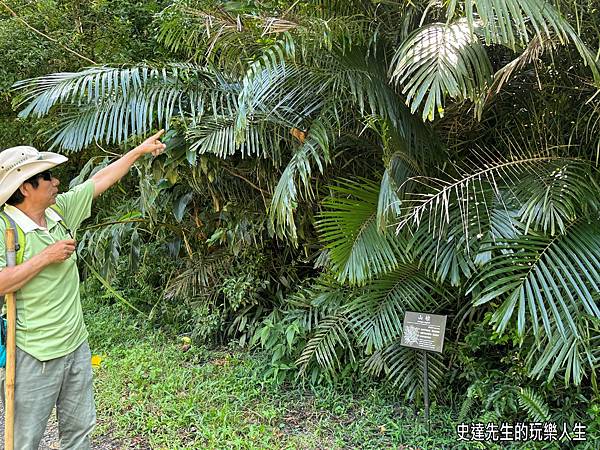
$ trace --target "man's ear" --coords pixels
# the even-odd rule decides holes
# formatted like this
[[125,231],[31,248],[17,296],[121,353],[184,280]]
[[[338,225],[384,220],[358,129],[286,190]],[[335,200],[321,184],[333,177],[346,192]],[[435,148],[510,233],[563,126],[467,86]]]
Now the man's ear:
[[21,193],[24,197],[28,197],[29,195],[29,189],[34,187],[31,184],[27,183],[22,183],[19,188],[19,189]]

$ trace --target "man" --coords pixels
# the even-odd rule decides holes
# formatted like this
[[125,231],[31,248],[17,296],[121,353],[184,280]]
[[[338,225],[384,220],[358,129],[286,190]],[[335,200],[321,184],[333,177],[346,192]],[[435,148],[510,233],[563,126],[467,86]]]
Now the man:
[[[62,449],[90,449],[90,435],[95,423],[95,410],[92,387],[91,355],[87,340],[88,335],[83,319],[79,293],[79,280],[75,253],[76,244],[72,236],[83,220],[90,216],[92,201],[122,178],[140,156],[150,153],[157,155],[166,148],[159,139],[162,134],[161,130],[83,183],[63,194],[58,194],[59,181],[51,174],[50,169],[66,161],[66,157],[52,152],[39,152],[33,147],[13,147],[0,153],[0,205],[6,203],[4,210],[25,233],[25,246],[22,264],[6,268],[5,241],[5,223],[0,219],[0,295],[16,291],[17,320],[16,341],[17,345],[15,387],[15,450],[37,450],[51,412],[56,405]],[[48,207],[57,204],[61,214]],[[1,394],[4,395],[4,379]]]

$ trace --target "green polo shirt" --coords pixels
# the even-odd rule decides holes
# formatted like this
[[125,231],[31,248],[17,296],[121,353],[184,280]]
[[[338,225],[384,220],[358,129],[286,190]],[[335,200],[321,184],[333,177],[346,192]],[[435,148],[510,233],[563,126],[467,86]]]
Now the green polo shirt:
[[[88,333],[84,323],[79,291],[79,277],[75,252],[70,258],[63,262],[48,265],[16,293],[17,322],[16,343],[19,348],[42,362],[69,354],[76,349],[86,340]],[[51,209],[46,210],[47,229],[40,227],[17,208],[5,204],[4,209],[25,233],[24,262],[58,240],[71,239],[65,227],[58,223],[62,218]],[[65,223],[72,232],[76,231],[84,219],[90,217],[94,188],[94,182],[89,180],[56,197],[56,203],[63,213]],[[0,268],[6,267],[5,238],[5,223],[0,219]]]

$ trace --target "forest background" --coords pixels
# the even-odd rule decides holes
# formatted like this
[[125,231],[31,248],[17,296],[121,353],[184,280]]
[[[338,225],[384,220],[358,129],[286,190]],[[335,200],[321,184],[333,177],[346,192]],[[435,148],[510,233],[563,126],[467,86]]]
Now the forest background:
[[104,280],[110,302],[125,303],[166,332],[190,336],[195,344],[242,346],[268,355],[260,374],[277,384],[350,385],[366,378],[390,385],[406,402],[422,407],[422,360],[419,353],[399,345],[405,310],[449,315],[444,353],[428,355],[433,402],[453,408],[457,422],[549,421],[586,424],[589,436],[597,436],[600,425],[597,375],[600,353],[600,250],[599,201],[600,115],[599,6],[591,0],[310,1],[131,1],[0,1],[0,134],[2,147],[27,144],[68,154],[70,161],[60,178],[78,183],[157,128],[165,128],[166,155],[139,163],[135,174],[96,203],[92,221],[79,238],[86,276]]

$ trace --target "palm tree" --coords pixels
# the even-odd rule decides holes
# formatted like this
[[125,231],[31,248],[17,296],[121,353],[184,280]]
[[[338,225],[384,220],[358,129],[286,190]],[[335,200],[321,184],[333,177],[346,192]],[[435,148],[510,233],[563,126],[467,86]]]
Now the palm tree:
[[[217,1],[176,1],[161,13],[158,40],[181,62],[123,67],[95,67],[76,73],[50,75],[18,83],[20,115],[40,117],[52,113],[59,119],[49,138],[55,147],[74,152],[96,141],[118,144],[157,125],[172,129],[172,157],[163,167],[181,167],[181,160],[198,165],[198,156],[217,155],[219,167],[252,159],[254,165],[243,179],[263,201],[271,234],[310,254],[319,245],[316,259],[321,273],[289,299],[284,317],[277,310],[267,319],[303,328],[296,366],[304,373],[334,373],[347,366],[362,367],[400,383],[409,397],[418,393],[419,367],[409,350],[399,346],[402,316],[406,310],[424,310],[451,315],[449,336],[460,341],[473,323],[490,323],[498,334],[512,333],[526,355],[529,376],[550,380],[560,372],[568,384],[595,378],[598,357],[600,254],[598,150],[598,100],[594,94],[600,75],[595,55],[577,30],[591,25],[569,21],[582,6],[538,0],[452,0],[444,3],[347,1],[268,2],[238,8]],[[443,356],[433,356],[433,382],[443,380]]]

